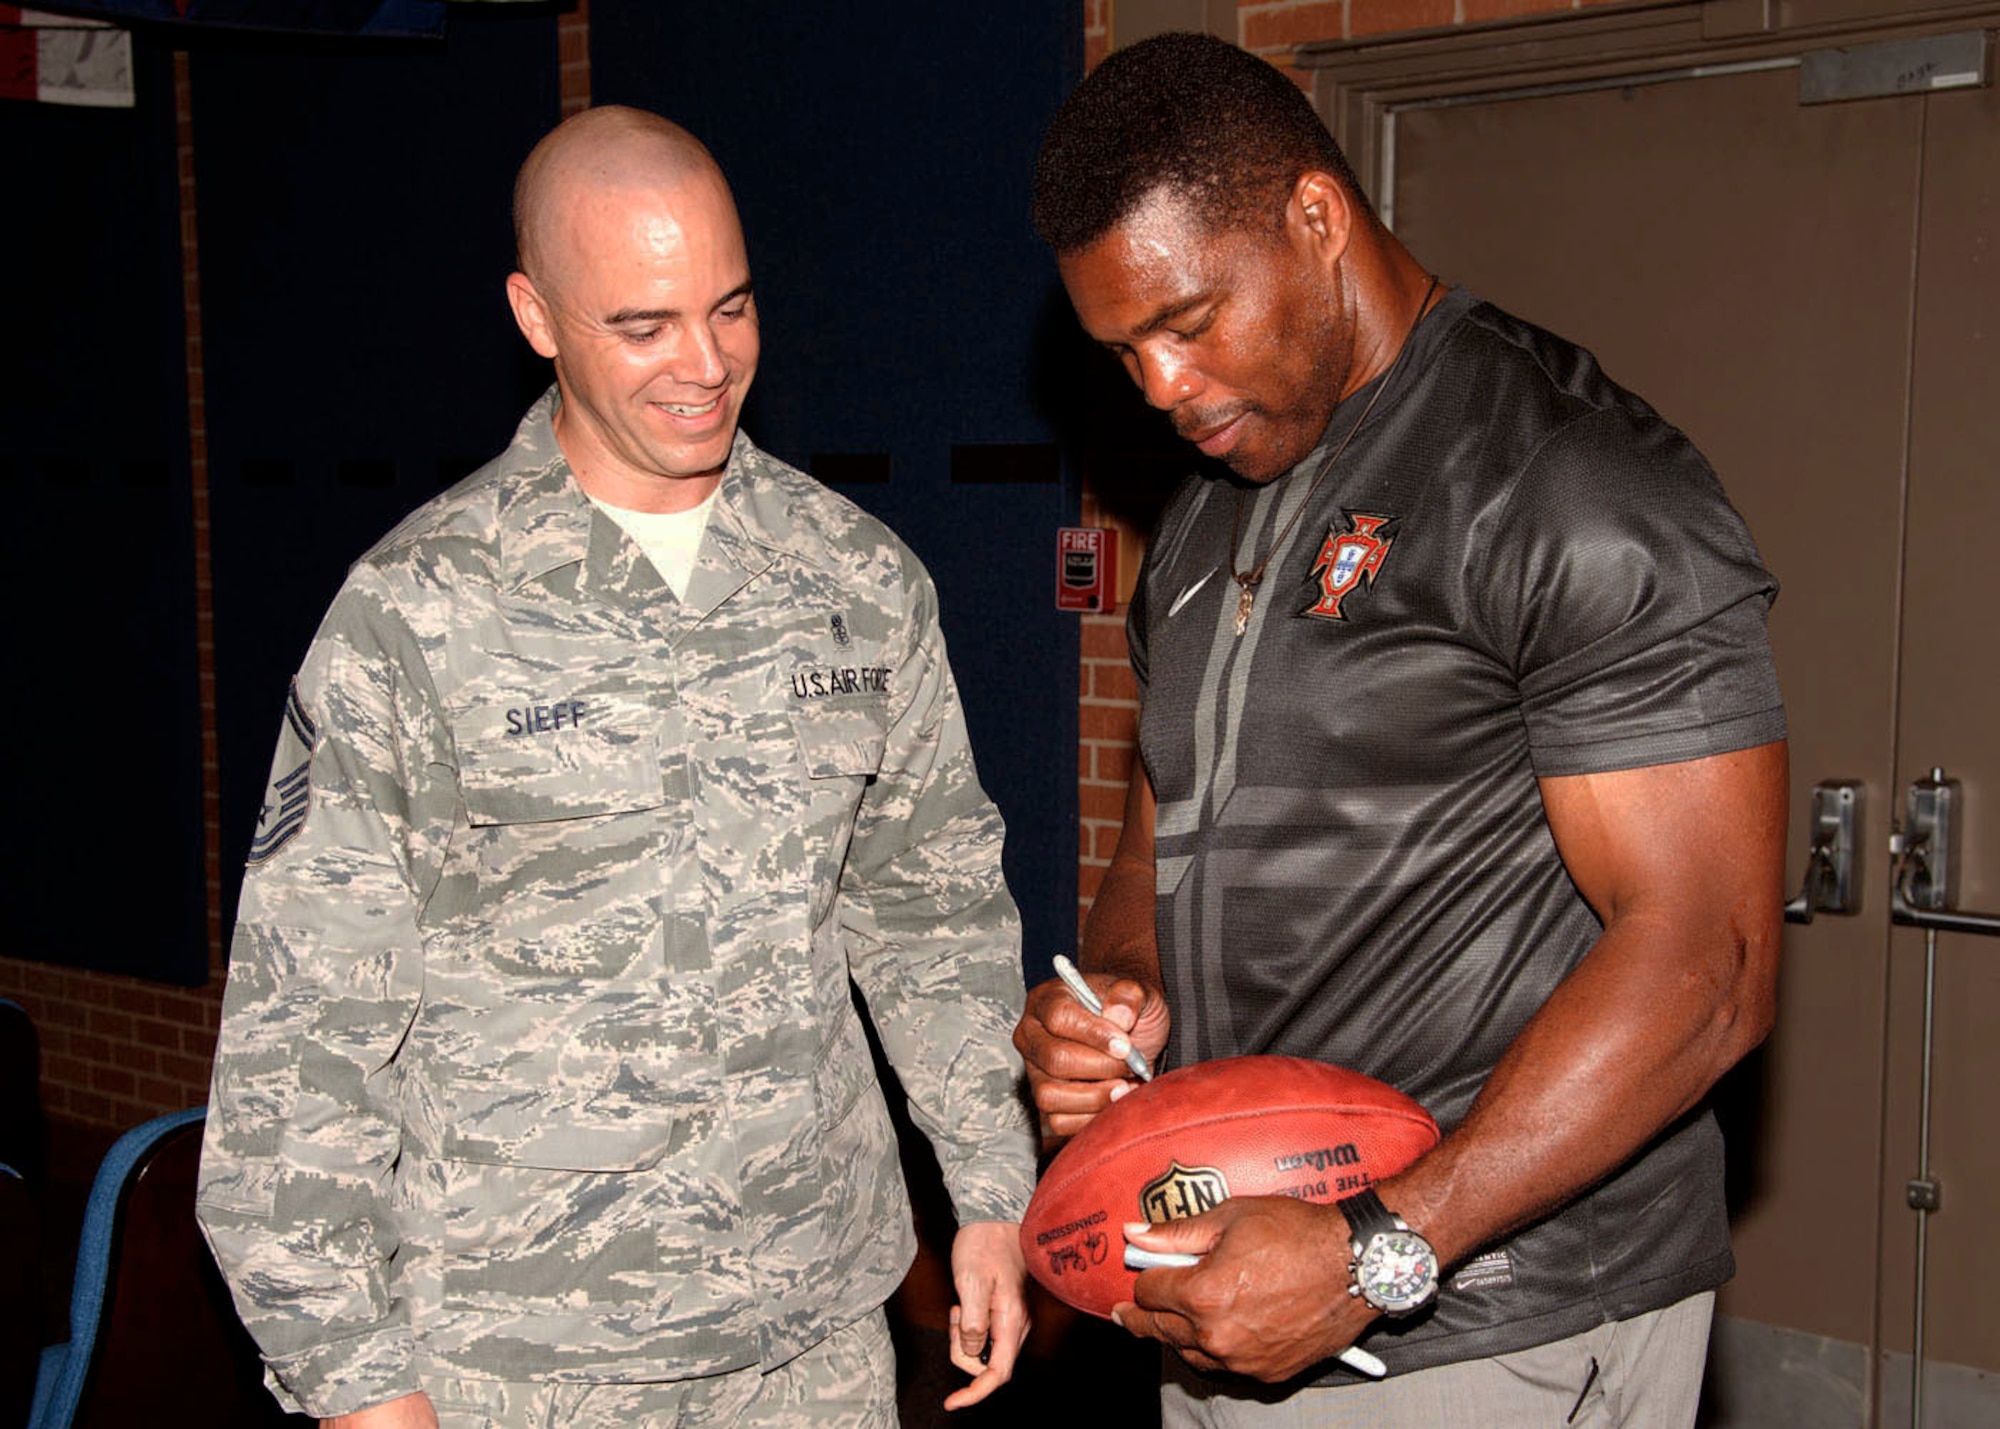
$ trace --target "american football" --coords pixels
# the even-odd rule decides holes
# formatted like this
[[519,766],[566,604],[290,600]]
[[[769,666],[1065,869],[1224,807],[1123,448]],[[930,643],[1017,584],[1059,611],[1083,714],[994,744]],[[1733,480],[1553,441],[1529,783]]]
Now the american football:
[[1021,1242],[1031,1274],[1056,1297],[1087,1313],[1108,1318],[1113,1305],[1131,1300],[1136,1272],[1125,1268],[1123,1224],[1139,1221],[1164,1222],[1199,1215],[1232,1195],[1283,1195],[1328,1204],[1396,1173],[1437,1143],[1440,1131],[1419,1103],[1372,1077],[1318,1061],[1280,1056],[1248,1056],[1210,1061],[1170,1072],[1138,1087],[1099,1115],[1049,1163],[1021,1224]]

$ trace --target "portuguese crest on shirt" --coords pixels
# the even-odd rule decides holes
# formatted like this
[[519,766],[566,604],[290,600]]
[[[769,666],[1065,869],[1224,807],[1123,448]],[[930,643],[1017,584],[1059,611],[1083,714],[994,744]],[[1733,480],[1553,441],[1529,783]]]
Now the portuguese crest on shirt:
[[1318,587],[1318,598],[1300,614],[1335,620],[1347,620],[1342,603],[1364,583],[1372,588],[1393,545],[1394,535],[1384,534],[1384,528],[1396,518],[1392,516],[1349,512],[1345,530],[1338,524],[1331,526],[1313,566],[1312,576]]

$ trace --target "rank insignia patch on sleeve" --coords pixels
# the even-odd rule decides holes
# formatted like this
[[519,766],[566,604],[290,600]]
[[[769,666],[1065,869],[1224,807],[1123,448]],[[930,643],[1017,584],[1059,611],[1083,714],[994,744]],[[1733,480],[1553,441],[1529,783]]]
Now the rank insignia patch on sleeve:
[[247,861],[254,865],[268,860],[298,833],[306,821],[310,799],[310,769],[317,728],[304,708],[294,681],[289,689],[270,781],[263,798]]

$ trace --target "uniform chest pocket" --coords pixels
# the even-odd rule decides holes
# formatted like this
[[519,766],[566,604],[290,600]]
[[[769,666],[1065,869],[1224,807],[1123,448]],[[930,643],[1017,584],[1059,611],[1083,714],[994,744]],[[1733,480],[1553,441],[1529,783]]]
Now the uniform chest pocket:
[[607,723],[524,734],[458,731],[459,781],[470,824],[477,826],[573,820],[656,808],[665,802],[659,757],[648,728]]
[[887,713],[881,700],[855,701],[792,709],[791,717],[806,773],[811,780],[827,780],[858,776],[871,778],[880,772],[886,745]]

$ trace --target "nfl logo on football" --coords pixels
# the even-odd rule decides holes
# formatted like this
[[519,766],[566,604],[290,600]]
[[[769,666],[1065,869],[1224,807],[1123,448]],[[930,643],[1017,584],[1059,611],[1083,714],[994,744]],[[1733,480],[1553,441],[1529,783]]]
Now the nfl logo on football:
[[1171,1164],[1169,1170],[1143,1186],[1140,1195],[1141,1207],[1146,1220],[1155,1224],[1193,1217],[1213,1209],[1229,1196],[1227,1181],[1219,1169],[1208,1167],[1185,1167],[1176,1161]]

